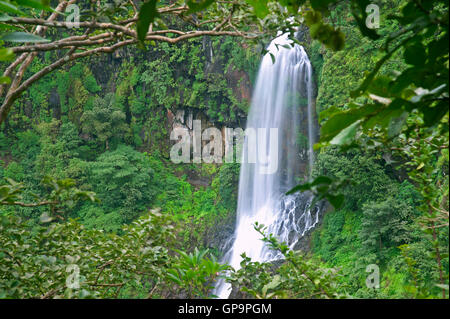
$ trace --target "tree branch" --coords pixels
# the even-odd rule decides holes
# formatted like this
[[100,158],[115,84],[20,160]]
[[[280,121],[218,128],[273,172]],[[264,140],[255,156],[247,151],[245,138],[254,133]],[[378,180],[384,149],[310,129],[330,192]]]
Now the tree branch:
[[[0,110],[0,124],[5,120],[13,104],[27,88],[39,79],[66,64],[77,59],[100,53],[111,53],[124,46],[138,44],[137,33],[134,26],[138,20],[138,11],[134,1],[129,0],[129,7],[134,17],[113,23],[97,22],[94,17],[91,21],[79,21],[79,28],[87,28],[84,35],[74,35],[47,43],[39,43],[19,45],[11,48],[13,52],[20,55],[13,63],[6,68],[3,75],[11,78],[11,83],[9,87],[5,84],[0,86],[0,97],[4,96]],[[203,21],[196,21],[201,17],[197,14],[185,15],[189,8],[185,6],[179,6],[175,3],[157,9],[160,15],[170,15],[194,25],[198,29],[193,31],[168,28],[161,30],[155,30],[153,23],[146,35],[146,40],[150,40],[174,44],[181,41],[204,36],[226,36],[241,37],[247,39],[256,39],[261,33],[253,33],[241,31],[234,25],[233,15],[240,5],[236,2],[221,2],[225,6],[220,8],[216,16],[211,16]],[[48,28],[60,29],[65,28],[77,33],[77,29],[70,29],[74,24],[64,21],[55,21],[58,16],[68,5],[76,2],[76,0],[61,1],[55,10],[47,19],[43,19],[43,13],[39,18],[21,17],[15,17],[3,23],[11,25],[29,26],[35,26],[35,34],[43,36]],[[23,81],[25,72],[39,52],[63,50],[69,50],[64,57],[60,58]],[[92,30],[102,30],[107,32],[87,36]],[[94,11],[101,12],[101,7],[96,7]],[[199,30],[201,26],[207,26],[205,30]],[[19,68],[16,74],[14,74],[15,68]]]
[[[73,24],[72,22],[52,21],[45,20],[41,19],[25,18],[13,18],[10,22],[18,24],[45,26],[45,27],[64,28],[71,29]],[[111,23],[101,23],[94,21],[88,21],[84,22],[79,22],[78,24],[80,28],[85,28],[107,30],[113,30],[118,31],[133,37],[136,37],[136,31],[135,31],[123,26]]]

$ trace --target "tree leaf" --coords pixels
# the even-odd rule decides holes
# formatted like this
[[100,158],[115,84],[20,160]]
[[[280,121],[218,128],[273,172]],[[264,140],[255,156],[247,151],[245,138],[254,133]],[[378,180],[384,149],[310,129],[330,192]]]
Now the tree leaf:
[[401,131],[406,120],[408,115],[408,112],[402,112],[400,116],[395,117],[391,117],[390,122],[388,128],[388,137],[391,138],[398,135]]
[[343,194],[335,195],[328,194],[324,196],[336,210],[341,208],[344,202],[345,198]]
[[1,40],[9,42],[26,43],[30,42],[34,43],[43,42],[49,42],[49,40],[33,34],[24,32],[11,32],[1,36],[0,39]]
[[376,40],[380,38],[380,34],[379,36],[374,29],[369,29],[366,24],[366,19],[368,15],[367,14],[366,9],[370,2],[369,0],[357,0],[352,3],[356,4],[352,11],[352,14],[355,19],[362,34],[363,35],[371,39],[372,40]]
[[448,291],[449,289],[449,285],[443,284],[435,284],[435,286]]
[[276,59],[273,53],[269,53],[270,56],[273,64],[275,64],[276,60]]
[[14,13],[20,15],[24,15],[26,14],[21,11],[15,6],[7,2],[1,1],[0,2],[0,11],[11,13]]
[[40,10],[49,11],[54,11],[49,5],[47,0],[47,5],[45,0],[43,3],[42,1],[32,0],[16,0],[16,2],[20,5]]
[[262,292],[265,296],[269,289],[274,289],[279,286],[281,282],[281,278],[280,275],[275,275],[270,283],[266,284],[262,289]]
[[442,118],[446,114],[449,112],[449,106],[448,101],[440,101],[436,106],[432,107],[425,106],[420,109],[423,112],[424,116],[424,124],[429,127],[434,125],[438,123]]
[[214,1],[215,0],[200,0],[198,1],[194,0],[191,0],[187,1],[189,9],[186,13],[190,14],[201,11],[205,9],[211,5]]
[[360,124],[360,120],[356,121],[356,122],[344,129],[338,134],[330,141],[330,144],[337,145],[344,145],[348,144],[353,140],[356,135],[357,128],[358,128]]
[[9,48],[0,48],[0,61],[9,61],[13,59],[14,58],[14,54],[12,50]]
[[309,184],[312,186],[324,184],[331,184],[333,181],[330,177],[326,176],[318,176],[314,181]]
[[331,140],[343,130],[361,119],[371,114],[376,113],[379,109],[381,105],[375,104],[368,104],[366,105],[352,108],[335,114],[329,119],[325,122],[321,129],[321,142],[327,142]]
[[311,185],[308,183],[304,183],[306,184],[301,184],[294,187],[286,193],[286,195],[290,195],[300,191],[305,191],[311,189]]
[[330,178],[326,176],[318,176],[313,182],[301,184],[294,187],[285,194],[288,195],[301,191],[305,191],[310,190],[315,186],[322,185],[328,185],[332,184],[333,180]]
[[[388,61],[393,54],[396,50],[396,49],[390,51],[386,54],[378,61],[373,69],[365,78],[362,84],[355,90],[350,93],[350,97],[355,98],[361,96],[367,89],[375,77],[378,72],[384,64],[387,60]],[[398,48],[400,47],[399,45]]]
[[404,58],[406,63],[417,66],[424,65],[426,61],[426,56],[425,47],[419,42],[414,42],[413,44],[409,45],[406,46],[404,53]]
[[268,0],[246,0],[246,2],[252,6],[255,12],[255,14],[258,18],[262,19],[268,15],[269,13],[269,9],[268,11],[267,4]]
[[47,212],[44,212],[40,217],[40,222],[43,223],[48,223],[52,221],[53,219],[53,218],[49,216]]
[[143,3],[141,7],[138,15],[137,28],[137,36],[140,43],[143,44],[150,25],[152,23],[153,23],[158,14],[156,6],[158,0],[150,0]]
[[5,84],[9,85],[11,83],[11,79],[9,77],[5,76],[0,76],[0,84]]
[[9,21],[13,19],[14,18],[8,15],[4,14],[0,16],[0,22],[5,22]]

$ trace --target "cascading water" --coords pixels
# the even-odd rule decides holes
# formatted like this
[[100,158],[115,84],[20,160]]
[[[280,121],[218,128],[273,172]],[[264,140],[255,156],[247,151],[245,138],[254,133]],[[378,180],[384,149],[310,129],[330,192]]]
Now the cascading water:
[[[302,236],[318,222],[318,207],[310,208],[310,198],[306,196],[285,196],[285,192],[297,184],[302,162],[304,163],[305,151],[301,152],[301,130],[302,114],[307,114],[308,132],[308,144],[303,146],[309,158],[309,167],[312,168],[313,158],[314,131],[313,127],[312,72],[311,64],[303,47],[296,45],[292,48],[285,48],[290,42],[286,33],[272,41],[261,64],[247,122],[247,129],[266,129],[262,136],[258,133],[257,154],[269,155],[269,160],[277,162],[277,170],[271,174],[263,173],[259,168],[266,165],[257,159],[255,163],[247,160],[251,154],[244,151],[252,149],[250,143],[255,142],[246,136],[244,140],[242,161],[240,174],[236,228],[231,247],[225,255],[223,260],[235,269],[240,269],[241,254],[244,253],[254,261],[262,262],[281,258],[281,256],[267,248],[252,225],[256,222],[267,225],[268,231],[293,248]],[[230,285],[219,279],[213,293],[220,298],[227,298],[231,292]],[[270,133],[270,129],[277,129],[278,150],[271,153]],[[273,64],[271,53],[276,58]]]

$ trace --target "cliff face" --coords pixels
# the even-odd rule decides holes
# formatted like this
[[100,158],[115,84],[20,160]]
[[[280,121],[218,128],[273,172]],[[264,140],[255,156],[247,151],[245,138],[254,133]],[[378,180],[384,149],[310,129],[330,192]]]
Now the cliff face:
[[[101,95],[113,93],[124,102],[123,106],[129,123],[138,122],[142,123],[138,133],[144,141],[143,150],[157,148],[167,155],[170,142],[170,132],[176,127],[183,127],[192,130],[192,122],[199,119],[202,123],[202,128],[215,127],[221,130],[225,127],[235,128],[240,127],[245,128],[246,114],[250,104],[252,88],[251,78],[254,77],[256,61],[250,61],[259,57],[251,55],[249,59],[245,59],[244,49],[240,42],[225,40],[218,40],[213,43],[209,37],[188,46],[177,46],[140,52],[126,48],[119,50],[114,54],[101,56],[91,61],[89,68],[102,90]],[[132,98],[138,98],[144,106],[144,111],[137,114],[133,109],[133,105],[129,105]],[[152,119],[157,115],[159,128],[164,128],[165,134],[154,134]],[[56,93],[54,109],[58,109],[59,98]],[[180,52],[183,48],[187,52]],[[166,65],[167,69],[162,70]]]

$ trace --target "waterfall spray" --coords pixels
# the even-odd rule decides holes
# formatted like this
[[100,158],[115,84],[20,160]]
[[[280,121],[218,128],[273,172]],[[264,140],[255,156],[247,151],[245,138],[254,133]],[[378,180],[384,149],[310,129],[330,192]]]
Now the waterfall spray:
[[[240,173],[236,227],[231,248],[226,253],[223,261],[229,264],[235,269],[239,269],[242,252],[255,261],[263,262],[281,258],[279,254],[268,249],[252,225],[256,222],[267,225],[268,231],[293,248],[301,237],[318,222],[318,212],[310,209],[310,199],[303,198],[303,203],[298,203],[298,197],[283,195],[299,181],[295,179],[301,174],[301,158],[299,139],[302,114],[307,114],[308,132],[308,143],[309,171],[313,163],[313,146],[314,140],[313,117],[312,68],[304,48],[296,44],[291,48],[285,48],[291,43],[286,33],[272,41],[268,49],[269,53],[263,58],[259,71],[247,123],[247,128],[276,128],[278,132],[278,151],[269,159],[278,161],[278,170],[272,174],[262,174],[258,168],[262,163],[249,163],[245,159],[246,154],[244,152]],[[213,293],[220,298],[227,298],[230,293],[230,285],[219,279]],[[258,153],[273,154],[268,148],[269,143],[257,143]],[[249,140],[246,136],[243,150],[249,149]],[[276,58],[274,63],[270,53]]]

